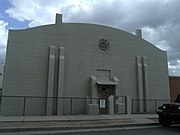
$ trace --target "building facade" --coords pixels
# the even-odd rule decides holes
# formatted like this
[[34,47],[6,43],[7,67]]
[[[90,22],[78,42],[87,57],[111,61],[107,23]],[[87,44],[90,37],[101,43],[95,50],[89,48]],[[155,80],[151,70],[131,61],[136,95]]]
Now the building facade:
[[0,97],[2,93],[3,82],[4,70],[4,65],[2,64],[0,64]]
[[171,102],[174,102],[178,94],[180,94],[180,77],[176,76],[169,76],[169,80],[170,90],[170,96]]
[[[139,99],[144,101],[142,102],[137,102],[136,108],[138,112],[143,112],[148,110],[150,105],[146,104],[146,99],[169,99],[168,67],[167,66],[167,53],[159,49],[150,43],[141,38],[141,30],[136,30],[136,35],[117,29],[105,26],[92,24],[74,23],[62,23],[62,16],[57,14],[55,24],[20,30],[9,30],[6,61],[3,96],[22,96],[55,97],[60,97],[55,100],[50,98],[41,100],[33,101],[29,102],[29,115],[62,115],[67,114],[67,106],[66,101],[60,98],[67,97],[74,97],[91,98],[85,104],[81,105],[81,102],[77,103],[75,109],[80,110],[85,108],[87,114],[97,114],[106,113],[113,114],[114,112],[115,101],[117,96],[127,96],[127,112],[131,112],[131,99]],[[19,115],[20,112],[11,112],[12,108],[18,108],[18,105],[22,104],[23,100],[16,101],[12,107],[9,100],[4,98],[2,106],[2,115]],[[93,100],[97,98],[103,99],[101,101]],[[108,105],[104,99],[108,99]]]

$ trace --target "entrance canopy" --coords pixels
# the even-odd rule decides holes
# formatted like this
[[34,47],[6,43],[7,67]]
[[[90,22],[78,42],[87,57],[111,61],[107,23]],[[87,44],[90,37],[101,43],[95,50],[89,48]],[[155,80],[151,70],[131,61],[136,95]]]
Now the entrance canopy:
[[95,81],[97,84],[102,85],[119,85],[119,81],[117,77],[112,77],[112,79],[111,80],[103,79],[98,79],[98,77]]
[[100,85],[118,85],[120,83],[112,81],[108,80],[97,80],[96,83]]

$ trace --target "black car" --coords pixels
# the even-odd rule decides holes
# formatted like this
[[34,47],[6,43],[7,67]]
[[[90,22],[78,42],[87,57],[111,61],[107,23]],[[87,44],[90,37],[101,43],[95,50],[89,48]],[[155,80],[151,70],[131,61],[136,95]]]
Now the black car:
[[159,121],[161,125],[165,126],[169,126],[173,123],[180,123],[180,94],[178,94],[177,99],[176,97],[175,103],[164,104],[157,109],[160,110],[156,113],[159,115]]

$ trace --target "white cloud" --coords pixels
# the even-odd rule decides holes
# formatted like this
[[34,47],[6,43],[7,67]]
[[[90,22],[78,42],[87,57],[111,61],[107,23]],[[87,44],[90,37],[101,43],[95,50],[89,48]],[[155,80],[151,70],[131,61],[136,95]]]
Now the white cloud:
[[7,36],[8,32],[6,28],[6,26],[9,24],[1,20],[0,21],[0,45],[5,47],[5,45],[7,41]]
[[4,62],[6,49],[7,39],[8,33],[8,29],[7,31],[6,26],[9,24],[1,20],[0,21],[0,62]]
[[9,14],[9,16],[16,19],[20,21],[24,21],[26,20],[31,21],[29,25],[30,27],[39,25],[43,24],[47,24],[52,22],[55,19],[53,18],[56,12],[60,12],[60,7],[59,9],[58,1],[54,2],[49,2],[45,0],[12,0],[11,2],[13,6],[7,10],[6,11],[7,14]]
[[156,44],[158,41],[160,37],[159,36],[159,31],[157,29],[146,26],[142,28],[143,36],[143,38],[149,41],[154,44]]
[[[143,29],[143,38],[147,40],[163,50],[168,51],[168,58],[170,65],[176,60],[180,58],[180,49],[179,45],[180,39],[179,40],[180,22],[180,17],[178,13],[180,12],[180,0],[148,0],[150,1],[142,0],[86,0],[70,0],[72,1],[64,0],[10,0],[12,7],[5,11],[11,17],[16,19],[20,21],[24,21],[26,20],[30,21],[29,25],[30,27],[52,23],[54,23],[55,15],[57,13],[63,13],[63,22],[81,22],[101,24],[110,26],[125,30],[132,33],[138,28]],[[174,70],[178,74],[180,74],[180,68],[174,69],[169,65],[170,74],[174,74]],[[176,62],[175,68],[179,66]]]
[[162,40],[160,42],[159,40],[156,44],[157,47],[161,49],[161,50],[168,51],[168,50],[170,47],[167,42],[168,41]]
[[[9,16],[16,19],[20,21],[24,21],[26,20],[31,21],[29,24],[30,27],[36,26],[44,24],[54,23],[54,17],[56,13],[60,13],[63,12],[65,8],[72,12],[67,15],[65,12],[65,18],[73,13],[80,11],[78,10],[81,9],[86,12],[87,10],[88,12],[90,8],[89,4],[92,4],[94,0],[85,0],[87,1],[81,0],[72,0],[68,2],[65,0],[53,0],[49,1],[45,0],[28,0],[30,1],[24,0],[11,0],[11,3],[13,6],[7,10],[6,11],[7,14],[9,14]],[[65,10],[66,11],[68,10]]]
[[157,29],[148,27],[143,27],[142,30],[143,34],[143,38],[150,42],[162,50],[167,51],[168,51],[168,50],[170,47],[168,43],[165,39],[162,39],[161,34],[162,34],[162,30],[159,30],[162,28],[155,28]]
[[174,76],[180,76],[180,71],[179,73],[180,67],[180,61],[178,58],[175,62],[174,60],[175,64],[174,65],[170,65],[173,63],[170,64],[170,62],[168,62],[169,71],[171,74],[169,75]]

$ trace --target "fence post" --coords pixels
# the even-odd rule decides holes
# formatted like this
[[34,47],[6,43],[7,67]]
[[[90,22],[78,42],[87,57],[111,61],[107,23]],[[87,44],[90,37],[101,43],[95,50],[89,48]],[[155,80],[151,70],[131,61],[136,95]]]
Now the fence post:
[[125,114],[127,114],[127,97],[125,95]]
[[23,116],[25,116],[26,103],[26,97],[22,98],[24,99],[23,108]]
[[72,96],[70,99],[70,115],[72,115]]
[[155,98],[155,112],[157,112],[157,100]]
[[132,111],[131,111],[133,115],[133,98],[132,100]]

